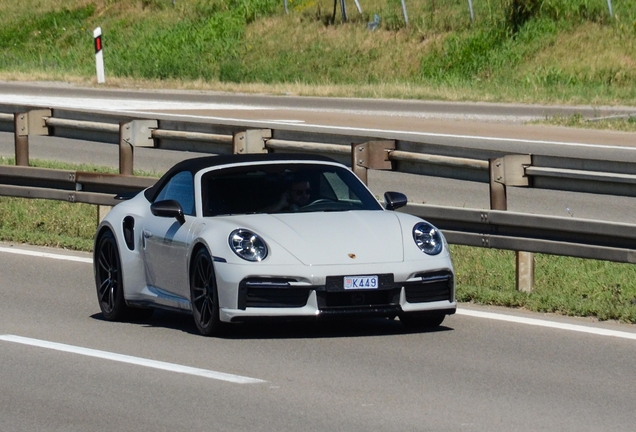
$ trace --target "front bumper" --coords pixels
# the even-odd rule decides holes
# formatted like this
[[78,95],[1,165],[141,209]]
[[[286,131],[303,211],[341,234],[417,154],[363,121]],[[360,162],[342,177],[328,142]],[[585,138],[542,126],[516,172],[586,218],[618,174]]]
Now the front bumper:
[[[384,317],[394,317],[403,313],[411,313],[437,315],[454,313],[456,308],[454,278],[452,267],[430,270],[409,271],[405,274],[399,272],[406,270],[407,265],[402,264],[396,273],[374,273],[371,268],[345,269],[329,268],[330,275],[313,276],[309,278],[282,276],[248,276],[235,283],[218,277],[221,272],[217,272],[221,300],[220,317],[223,322],[240,322],[269,317],[282,319],[305,318]],[[377,274],[380,281],[378,289],[345,290],[342,282],[345,276],[364,274]],[[333,276],[333,271],[346,270],[345,274]],[[230,302],[234,303],[228,308]]]
[[421,305],[410,304],[402,299],[398,305],[363,307],[355,307],[337,310],[324,311],[319,308],[315,291],[312,291],[306,305],[300,308],[248,308],[244,310],[221,308],[220,317],[222,322],[245,322],[269,319],[280,320],[311,319],[350,318],[395,317],[404,312],[410,313],[415,312],[421,316],[427,316],[450,315],[455,313],[457,305],[455,301],[443,301]]

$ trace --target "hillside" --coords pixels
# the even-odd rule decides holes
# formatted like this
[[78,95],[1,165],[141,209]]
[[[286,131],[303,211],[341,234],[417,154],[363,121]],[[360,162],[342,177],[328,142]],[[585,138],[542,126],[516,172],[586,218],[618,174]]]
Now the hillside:
[[[96,82],[92,31],[99,26],[103,29],[104,57],[108,86],[164,86],[257,92],[347,96],[558,103],[636,105],[636,0],[614,1],[611,17],[606,0],[405,0],[408,26],[399,0],[359,0],[361,14],[353,1],[346,2],[348,19],[345,23],[339,8],[333,20],[334,2],[323,0],[289,0],[286,14],[283,0],[67,0],[62,3],[56,0],[0,0],[0,79],[35,79],[62,80],[86,84]],[[472,2],[473,20],[468,7]]]

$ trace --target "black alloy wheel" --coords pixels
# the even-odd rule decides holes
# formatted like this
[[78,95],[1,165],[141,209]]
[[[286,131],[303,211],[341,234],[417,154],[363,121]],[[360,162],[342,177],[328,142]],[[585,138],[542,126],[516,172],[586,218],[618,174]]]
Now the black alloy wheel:
[[97,295],[100,308],[105,319],[109,321],[120,321],[128,317],[129,313],[129,309],[125,302],[123,291],[123,281],[121,269],[121,262],[116,241],[111,231],[107,231],[101,236],[94,253],[94,263]]
[[219,316],[218,291],[211,257],[208,251],[203,248],[198,251],[193,260],[190,273],[190,287],[192,310],[195,323],[200,333],[205,336],[211,336],[219,334],[221,328],[221,324]]

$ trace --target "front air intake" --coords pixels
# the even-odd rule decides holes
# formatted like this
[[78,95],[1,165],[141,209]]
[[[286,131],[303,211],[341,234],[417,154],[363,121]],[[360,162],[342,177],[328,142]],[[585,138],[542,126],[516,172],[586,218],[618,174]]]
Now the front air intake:
[[417,275],[421,279],[417,281],[408,282],[404,284],[406,301],[410,303],[420,303],[440,301],[453,301],[453,274],[447,271],[441,271],[443,272],[425,273]]
[[244,310],[248,307],[273,308],[294,308],[306,306],[311,288],[291,286],[290,282],[296,282],[292,279],[276,278],[250,278],[244,280],[239,284],[238,303],[238,308]]

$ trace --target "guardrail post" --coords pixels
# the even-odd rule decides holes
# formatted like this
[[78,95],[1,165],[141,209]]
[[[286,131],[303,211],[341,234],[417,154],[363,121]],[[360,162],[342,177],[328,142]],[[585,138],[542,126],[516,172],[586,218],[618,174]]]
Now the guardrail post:
[[534,284],[534,269],[535,265],[534,256],[534,252],[516,251],[516,286],[518,291],[527,292],[532,292]]
[[119,174],[133,175],[134,169],[134,147],[132,141],[130,124],[127,122],[120,122],[119,125]]
[[157,128],[158,124],[156,120],[131,120],[133,121],[119,123],[119,143],[120,147],[119,158],[119,174],[134,175],[134,147],[154,147],[154,141],[152,137],[152,130]]
[[498,210],[507,211],[507,197],[504,172],[504,165],[503,158],[499,158],[495,159],[489,159],[490,189],[490,208],[493,210]]
[[99,225],[99,224],[112,209],[112,206],[101,205],[97,205],[97,225]]
[[271,138],[273,132],[269,129],[252,129],[235,133],[233,135],[233,154],[263,153],[267,153],[268,151],[265,145],[267,139]]
[[15,154],[15,164],[21,166],[29,166],[29,148],[28,125],[28,113],[14,113],[14,132]]
[[21,113],[14,113],[14,131],[15,159],[16,165],[23,166],[29,166],[29,136],[44,135],[49,135],[48,128],[45,123],[45,117],[51,117],[51,110],[30,110],[32,111]]
[[351,148],[351,154],[352,160],[351,164],[353,172],[366,184],[368,183],[367,176],[368,169],[388,170],[392,170],[392,163],[389,157],[390,152],[395,150],[396,144],[394,140],[380,140],[378,141],[370,141],[362,143],[352,143]]
[[[119,123],[119,174],[134,175],[134,147],[154,147],[154,140],[152,137],[152,130],[158,128],[158,122],[155,120],[131,120],[133,121]],[[113,207],[107,206],[97,205],[98,212],[97,217],[99,223]]]
[[[531,155],[508,155],[503,157],[489,160],[490,184],[490,202],[492,210],[507,211],[507,201],[506,186],[516,186],[525,187],[529,186],[529,180],[525,173],[525,168],[531,165]],[[534,254],[530,252],[516,251],[516,287],[518,291],[529,292],[533,291],[534,279]]]

